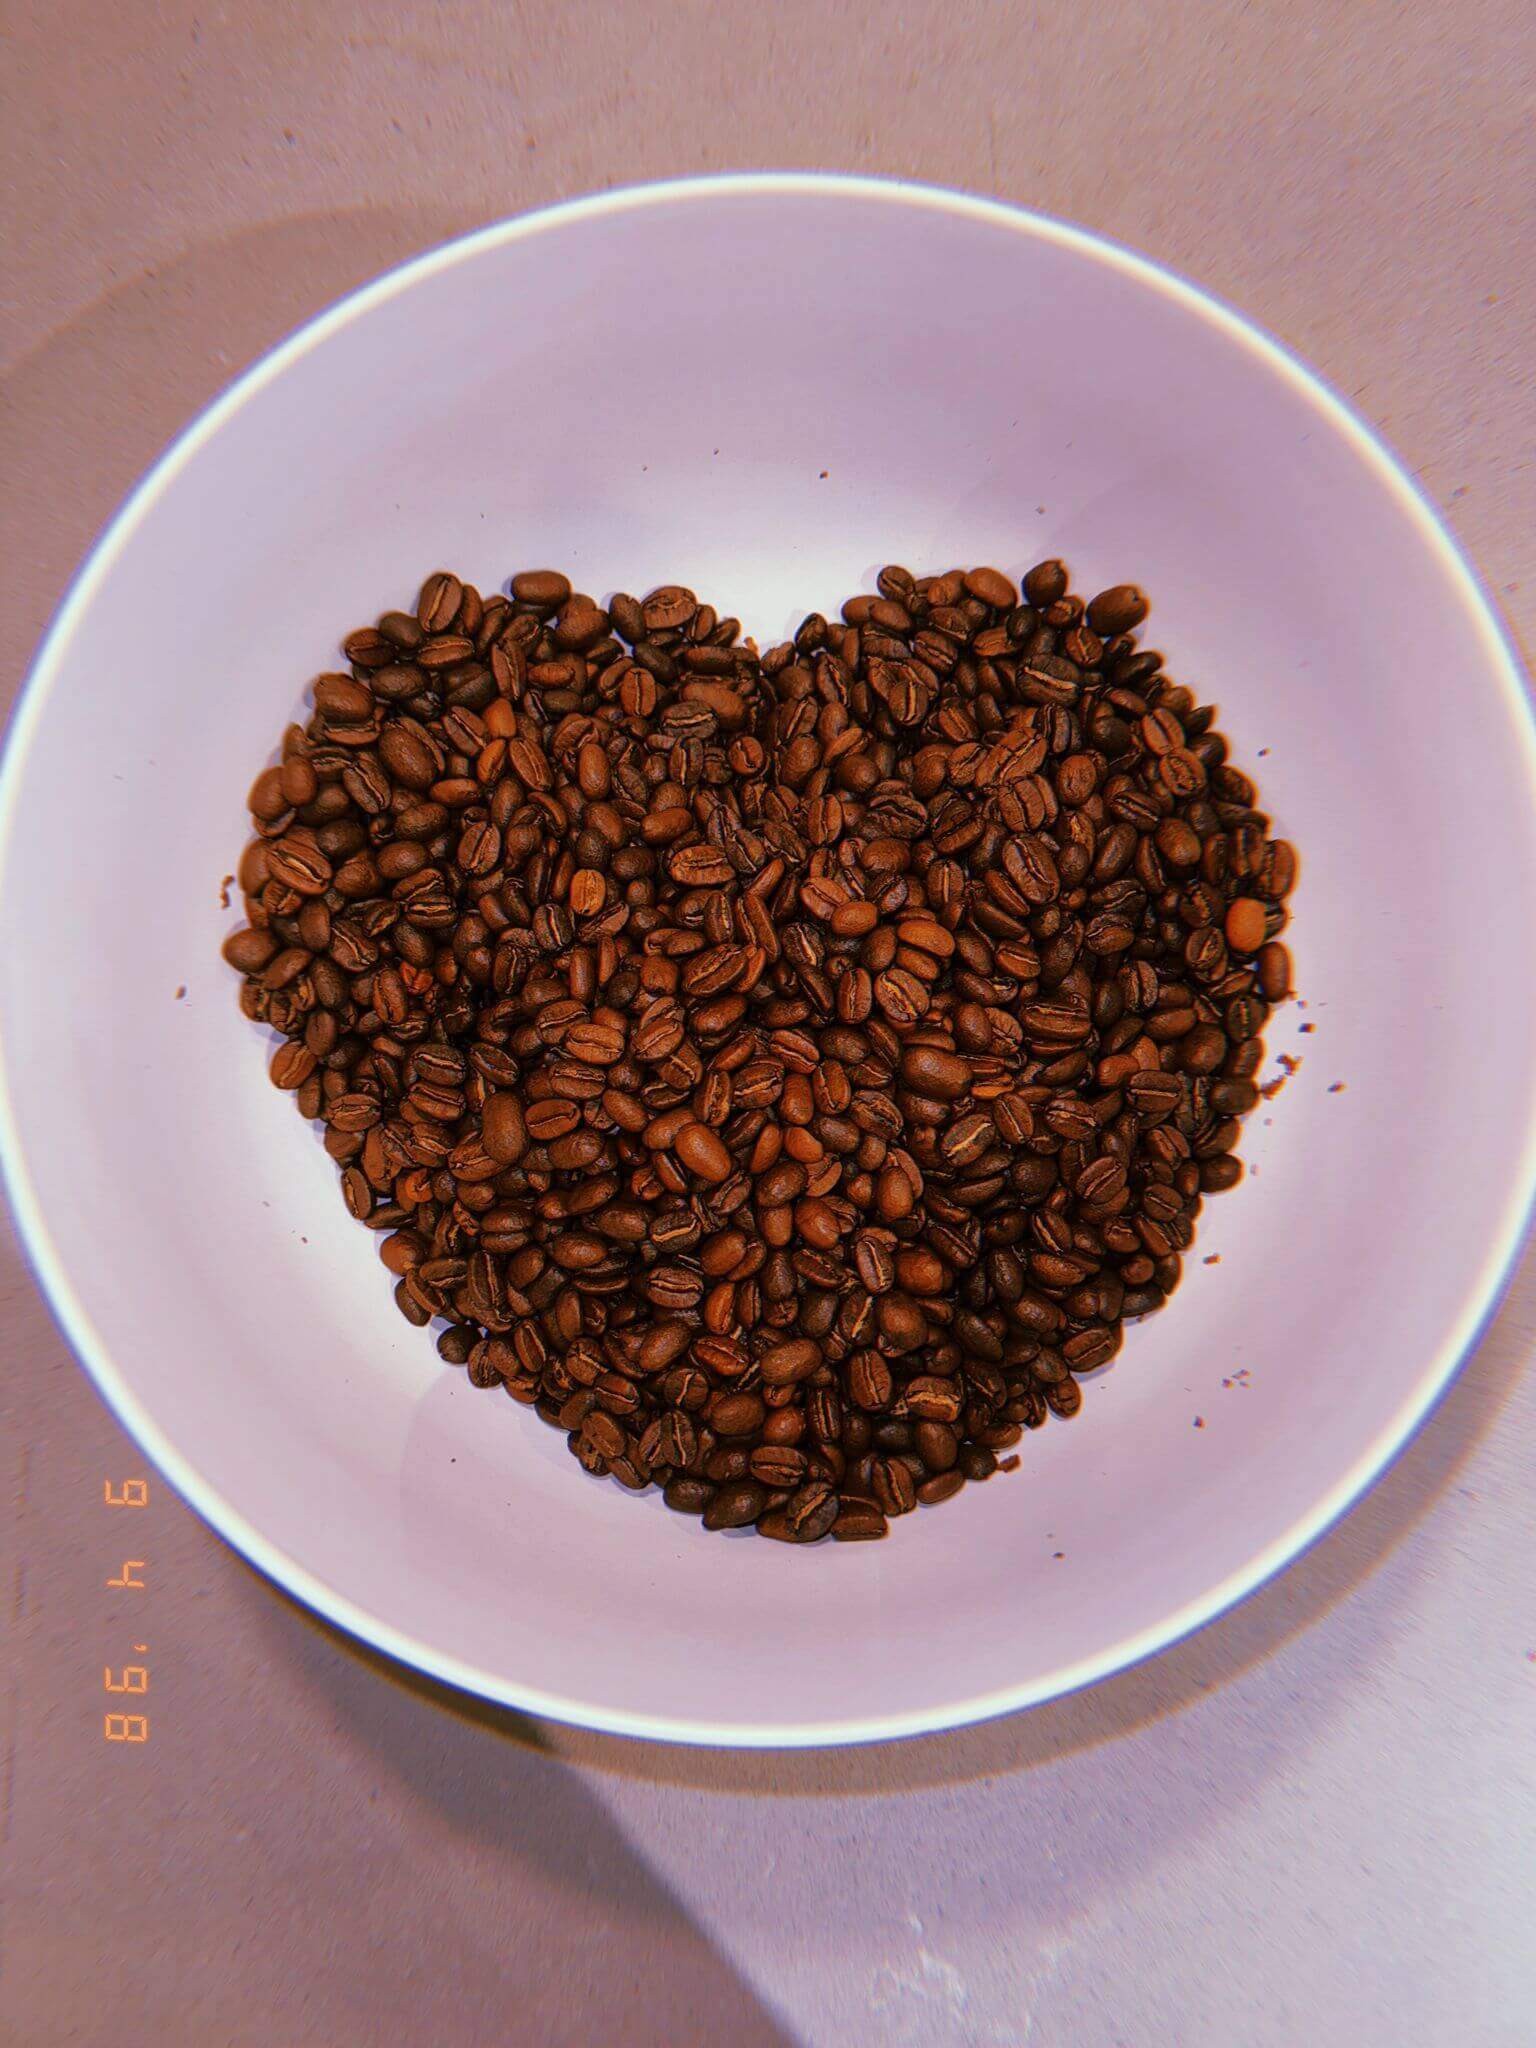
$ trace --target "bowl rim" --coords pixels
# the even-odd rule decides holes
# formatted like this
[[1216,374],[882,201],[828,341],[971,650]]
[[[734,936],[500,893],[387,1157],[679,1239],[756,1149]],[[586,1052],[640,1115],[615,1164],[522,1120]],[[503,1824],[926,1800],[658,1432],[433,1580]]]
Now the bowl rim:
[[[1528,1105],[1522,1155],[1479,1270],[1468,1278],[1455,1322],[1362,1455],[1292,1526],[1202,1595],[1102,1649],[1035,1680],[913,1711],[808,1722],[720,1723],[683,1714],[636,1713],[545,1690],[438,1651],[345,1596],[274,1544],[207,1481],[143,1406],[77,1297],[29,1172],[16,1114],[17,1085],[0,1035],[0,1176],[17,1222],[23,1253],[50,1312],[112,1413],[196,1513],[263,1575],[345,1633],[450,1686],[523,1712],[622,1736],[728,1748],[804,1748],[908,1738],[965,1726],[1071,1694],[1170,1648],[1259,1589],[1324,1536],[1390,1465],[1433,1410],[1499,1310],[1536,1203],[1536,1105]],[[1406,465],[1323,377],[1255,322],[1180,274],[1100,233],[1002,200],[908,180],[828,172],[756,171],[624,185],[504,218],[412,257],[345,295],[257,358],[183,428],[109,517],[62,597],[21,685],[0,759],[0,901],[19,794],[30,750],[79,621],[147,511],[229,417],[332,334],[387,300],[484,251],[596,219],[617,220],[647,207],[767,196],[851,200],[912,208],[1000,228],[1071,251],[1175,302],[1285,382],[1327,427],[1347,441],[1416,526],[1474,627],[1496,684],[1508,702],[1536,799],[1536,724],[1521,662],[1494,599]]]

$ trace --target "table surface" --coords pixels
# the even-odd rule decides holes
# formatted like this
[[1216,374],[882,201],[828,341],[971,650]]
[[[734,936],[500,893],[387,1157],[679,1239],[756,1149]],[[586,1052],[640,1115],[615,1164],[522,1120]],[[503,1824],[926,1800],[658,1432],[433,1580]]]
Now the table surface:
[[[1359,1509],[1281,1579],[1181,1647],[1080,1697],[962,1733],[869,1750],[754,1757],[609,1739],[488,1709],[359,1652],[258,1578],[153,1477],[145,1509],[109,1514],[102,1488],[146,1469],[66,1351],[9,1241],[0,1252],[0,1382],[8,1463],[0,1899],[0,2033],[22,2043],[327,2048],[375,2042],[685,2043],[1244,2048],[1303,2042],[1512,2048],[1533,2038],[1533,1515],[1535,1263],[1527,1259],[1495,1327],[1424,1431]],[[11,0],[0,139],[8,258],[0,274],[7,699],[75,563],[127,487],[185,419],[257,353],[340,293],[420,248],[499,215],[621,181],[765,165],[882,171],[998,193],[1104,230],[1186,271],[1284,336],[1386,432],[1446,514],[1528,647],[1536,617],[1536,36],[1525,0],[1147,8],[918,1],[884,15],[829,1],[682,0],[669,9],[377,0]],[[104,1581],[129,1548],[146,1560],[139,1626],[153,1646],[154,1744],[103,1743],[101,1670],[115,1608]]]

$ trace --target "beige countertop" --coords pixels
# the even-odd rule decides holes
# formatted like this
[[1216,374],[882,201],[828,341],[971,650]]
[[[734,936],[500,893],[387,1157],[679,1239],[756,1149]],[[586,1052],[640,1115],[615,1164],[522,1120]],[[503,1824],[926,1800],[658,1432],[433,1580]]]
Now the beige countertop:
[[[137,1528],[156,1696],[152,1744],[103,1743],[101,1669],[117,1655],[104,1581],[123,1559],[101,1490],[146,1470],[67,1353],[8,1239],[0,1253],[7,1532],[0,1591],[11,1626],[0,1703],[0,2036],[25,2044],[335,2048],[370,2043],[775,2043],[1070,2048],[1518,2047],[1536,2009],[1529,1917],[1536,1696],[1536,1395],[1524,1366],[1536,1316],[1530,1259],[1493,1330],[1418,1440],[1357,1511],[1280,1580],[1178,1649],[1083,1696],[965,1733],[868,1751],[754,1757],[623,1742],[498,1713],[364,1655],[260,1581],[154,1477]],[[900,174],[1002,194],[1132,242],[1232,300],[1312,360],[1394,443],[1445,513],[1528,648],[1536,631],[1536,29],[1524,0],[1429,6],[952,4],[621,7],[367,0],[11,0],[1,90],[3,546],[9,628],[0,699],[7,701],[74,566],[127,487],[191,413],[273,340],[378,269],[485,220],[598,186],[733,167],[827,167]]]

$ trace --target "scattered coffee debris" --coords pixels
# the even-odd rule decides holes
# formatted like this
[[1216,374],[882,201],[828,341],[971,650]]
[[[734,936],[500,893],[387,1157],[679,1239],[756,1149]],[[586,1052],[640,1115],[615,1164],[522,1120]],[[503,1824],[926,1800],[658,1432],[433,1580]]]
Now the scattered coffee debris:
[[1301,1058],[1282,1052],[1277,1057],[1282,1072],[1261,1086],[1259,1092],[1264,1099],[1273,1100],[1297,1071],[1302,1063]]

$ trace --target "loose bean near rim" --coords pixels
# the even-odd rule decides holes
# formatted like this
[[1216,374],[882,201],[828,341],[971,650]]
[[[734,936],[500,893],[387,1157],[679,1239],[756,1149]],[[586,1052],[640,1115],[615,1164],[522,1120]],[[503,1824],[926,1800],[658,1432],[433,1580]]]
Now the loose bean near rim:
[[1297,868],[1204,708],[1133,637],[1149,606],[1135,585],[1075,598],[1059,561],[1012,580],[990,566],[921,577],[890,564],[877,587],[763,654],[682,584],[599,605],[556,570],[522,571],[490,599],[447,570],[428,576],[415,605],[346,636],[349,673],[327,675],[249,794],[256,836],[238,868],[248,924],[224,942],[247,1015],[282,1034],[270,1074],[324,1130],[350,1213],[374,1232],[407,1320],[443,1323],[438,1353],[565,1431],[577,1461],[721,1530],[752,1528],[783,1543],[881,1538],[892,1520],[986,1479],[1024,1431],[1080,1407],[1078,1379],[1118,1353],[1125,1321],[1161,1307],[1177,1283],[1204,1196],[1233,1186],[1268,1011],[1292,991],[1283,931]]

